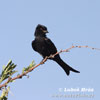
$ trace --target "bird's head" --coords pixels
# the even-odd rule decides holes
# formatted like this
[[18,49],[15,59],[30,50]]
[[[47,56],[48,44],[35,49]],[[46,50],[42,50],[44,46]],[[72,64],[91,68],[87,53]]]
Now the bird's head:
[[46,33],[48,33],[47,27],[43,25],[39,24],[38,24],[35,31],[35,36],[39,35],[42,36],[46,36]]

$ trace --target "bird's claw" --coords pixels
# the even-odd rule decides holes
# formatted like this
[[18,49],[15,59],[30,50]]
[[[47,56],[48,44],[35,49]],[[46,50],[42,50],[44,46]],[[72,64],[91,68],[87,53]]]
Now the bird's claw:
[[54,58],[54,55],[52,54],[48,57],[53,58]]
[[44,64],[45,62],[48,58],[47,56],[43,59],[42,60],[40,63],[40,64]]
[[44,64],[43,60],[44,60],[43,58],[41,62],[40,63],[40,64]]

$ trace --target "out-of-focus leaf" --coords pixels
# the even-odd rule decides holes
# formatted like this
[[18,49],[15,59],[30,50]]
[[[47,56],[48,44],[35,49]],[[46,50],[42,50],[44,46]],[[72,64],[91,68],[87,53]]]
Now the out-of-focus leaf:
[[2,93],[0,97],[0,100],[7,100],[8,93],[10,89],[10,87],[6,87],[8,88],[4,88],[2,91]]

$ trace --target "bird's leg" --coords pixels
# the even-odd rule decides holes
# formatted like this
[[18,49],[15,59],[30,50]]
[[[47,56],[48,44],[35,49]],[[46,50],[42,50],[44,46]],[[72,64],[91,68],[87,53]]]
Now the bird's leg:
[[45,59],[42,59],[40,63],[40,64],[44,64],[43,60]]
[[50,59],[54,58],[55,55],[51,54],[49,57],[49,59],[52,58]]
[[40,63],[40,64],[44,64],[45,62],[48,58],[46,55],[45,59],[44,57],[41,62]]

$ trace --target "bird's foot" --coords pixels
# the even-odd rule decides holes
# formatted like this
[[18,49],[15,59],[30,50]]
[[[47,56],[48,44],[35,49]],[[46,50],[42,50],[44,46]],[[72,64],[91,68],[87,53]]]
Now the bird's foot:
[[41,62],[40,63],[40,64],[44,64],[43,60],[44,60],[43,58]]
[[44,64],[48,58],[47,56],[43,59],[42,60],[40,63],[40,64]]
[[48,57],[50,58],[54,58],[55,55],[52,54]]

